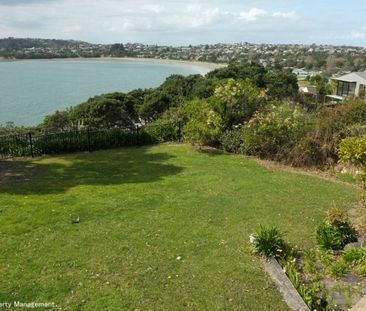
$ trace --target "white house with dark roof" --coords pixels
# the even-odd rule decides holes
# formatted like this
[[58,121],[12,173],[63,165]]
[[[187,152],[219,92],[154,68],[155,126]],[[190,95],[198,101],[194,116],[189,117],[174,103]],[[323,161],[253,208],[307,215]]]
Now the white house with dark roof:
[[313,76],[315,74],[312,72],[308,72],[302,69],[300,69],[294,68],[296,69],[293,69],[292,73],[296,75],[298,78],[299,79],[305,79],[305,78]]
[[337,87],[336,94],[328,96],[329,97],[340,100],[350,96],[365,97],[366,91],[366,72],[354,72],[336,78],[332,78],[332,80],[337,82]]

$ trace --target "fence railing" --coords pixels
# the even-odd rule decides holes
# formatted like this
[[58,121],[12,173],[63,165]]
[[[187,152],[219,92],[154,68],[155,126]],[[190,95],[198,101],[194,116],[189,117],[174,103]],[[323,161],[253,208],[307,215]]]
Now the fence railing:
[[154,143],[154,139],[142,128],[114,128],[110,129],[89,129],[77,131],[63,132],[52,134],[31,133],[14,135],[0,136],[0,158],[5,158],[31,156],[33,157],[44,154],[56,154],[83,151],[89,151],[114,148],[127,146],[144,145]]

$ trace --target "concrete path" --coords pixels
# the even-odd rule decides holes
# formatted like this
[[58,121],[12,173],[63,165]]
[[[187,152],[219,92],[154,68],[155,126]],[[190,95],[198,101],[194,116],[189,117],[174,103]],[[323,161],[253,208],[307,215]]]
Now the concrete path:
[[350,309],[350,311],[366,311],[366,296],[364,296],[357,304]]

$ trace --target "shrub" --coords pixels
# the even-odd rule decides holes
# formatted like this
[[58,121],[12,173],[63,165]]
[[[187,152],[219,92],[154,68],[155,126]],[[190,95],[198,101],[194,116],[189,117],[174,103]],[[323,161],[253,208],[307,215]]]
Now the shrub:
[[331,210],[328,214],[328,218],[319,225],[316,231],[316,238],[319,246],[324,249],[333,250],[338,250],[342,249],[346,244],[357,241],[357,235],[355,230],[345,217],[345,215],[338,210]]
[[183,110],[184,116],[187,121],[183,128],[183,132],[184,138],[192,144],[201,146],[204,145],[217,145],[220,136],[224,128],[224,121],[221,116],[218,112],[214,102],[207,101],[203,100],[195,100],[185,103]]
[[128,146],[148,144],[154,142],[154,141],[143,129],[135,130],[113,128],[111,129],[102,129],[86,131],[81,131],[69,132],[45,135],[42,135],[34,138],[34,152],[40,154],[57,154],[67,152],[86,151],[90,149],[93,150],[98,150]]
[[359,175],[363,183],[364,191],[362,198],[363,201],[366,202],[366,135],[361,138],[350,137],[342,140],[338,148],[338,153],[340,157],[340,162],[346,163],[349,162],[361,169],[361,174]]
[[366,135],[361,138],[350,137],[342,140],[339,145],[338,149],[338,153],[340,157],[340,161],[345,163],[350,162],[357,166],[362,168],[366,167]]
[[344,212],[344,211],[339,208],[331,208],[328,212],[328,216],[329,222],[333,225],[337,225],[347,221],[347,218]]
[[304,252],[304,271],[310,274],[314,274],[317,272],[316,265],[316,255],[314,251],[310,250]]
[[316,234],[317,242],[322,248],[327,249],[337,250],[342,248],[342,241],[340,236],[338,232],[334,226],[327,222],[323,222],[322,224],[317,227]]
[[243,144],[243,135],[242,130],[241,128],[237,128],[237,129],[225,131],[221,136],[219,140],[222,147],[225,151],[232,153],[240,153],[242,144]]
[[235,81],[233,78],[222,82],[219,82],[215,90],[214,98],[223,104],[226,122],[228,127],[237,125],[249,120],[253,115],[257,111],[266,104],[266,99],[265,92],[261,89],[257,87],[249,80],[245,80]]
[[344,276],[347,271],[347,265],[345,261],[341,259],[340,260],[331,265],[330,270],[331,270],[331,274],[336,277],[340,277]]
[[296,264],[292,262],[287,262],[284,269],[289,279],[292,283],[300,295],[311,310],[331,310],[331,302],[328,293],[323,285],[318,282],[314,282],[311,287],[301,282],[298,270]]
[[243,150],[246,154],[269,158],[276,160],[286,160],[296,145],[306,133],[308,122],[308,117],[303,113],[299,107],[291,105],[284,104],[280,105],[272,105],[264,111],[256,114],[243,128],[243,137],[244,141],[243,146]]
[[331,298],[324,285],[323,286],[320,282],[316,282],[314,283],[313,283],[310,289],[309,295],[311,296],[311,299],[304,301],[307,303],[311,310],[334,310],[332,306]]
[[318,165],[333,164],[338,161],[338,156],[337,149],[341,140],[349,136],[358,136],[363,134],[365,130],[364,125],[366,122],[366,108],[365,101],[359,100],[354,100],[329,108],[322,108],[314,118],[314,128],[307,134],[307,138],[313,148],[314,152],[315,161]]
[[342,257],[345,262],[354,265],[358,265],[362,264],[365,265],[366,263],[366,248],[350,248],[352,249],[347,249],[344,253]]
[[361,266],[359,270],[359,274],[364,277],[366,277],[366,264],[365,264]]
[[333,262],[333,251],[325,249],[320,249],[318,252],[318,258],[324,267],[326,268],[330,267]]
[[179,140],[180,136],[180,129],[179,125],[169,120],[160,119],[150,124],[146,127],[146,132],[152,136],[156,141],[162,142],[171,141],[175,141]]
[[266,227],[261,227],[258,233],[254,235],[255,239],[253,244],[256,252],[258,254],[268,258],[274,258],[279,259],[287,257],[289,254],[290,246],[283,240],[283,235],[277,228],[273,227],[268,228]]

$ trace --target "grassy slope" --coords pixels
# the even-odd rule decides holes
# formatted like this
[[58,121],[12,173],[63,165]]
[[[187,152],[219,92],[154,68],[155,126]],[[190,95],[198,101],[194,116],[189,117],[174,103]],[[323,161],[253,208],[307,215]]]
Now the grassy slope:
[[[325,211],[334,205],[346,205],[357,198],[358,192],[352,187],[303,175],[270,170],[242,157],[198,152],[188,146],[161,145],[153,147],[124,149],[46,158],[36,160],[5,162],[0,169],[11,166],[20,176],[11,177],[0,186],[0,240],[1,244],[0,263],[0,301],[54,301],[63,309],[80,310],[286,310],[286,305],[263,271],[260,261],[251,254],[248,237],[261,224],[272,224],[287,232],[288,240],[301,246],[314,245],[314,228],[325,215]],[[81,223],[72,224],[71,220],[79,216]]]

